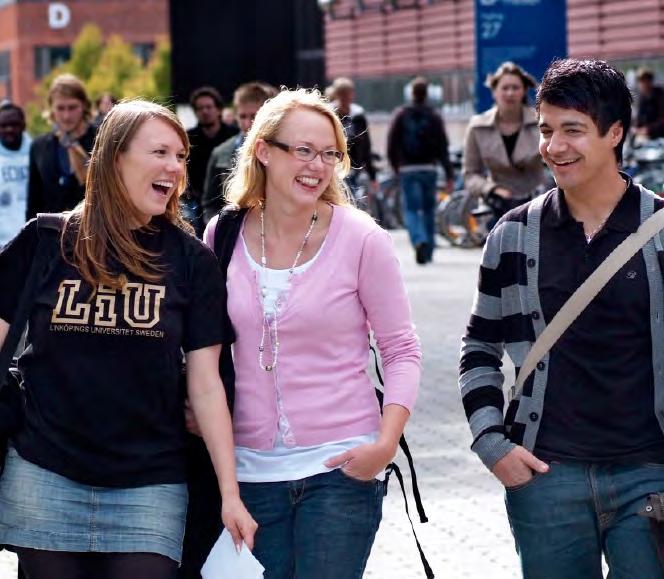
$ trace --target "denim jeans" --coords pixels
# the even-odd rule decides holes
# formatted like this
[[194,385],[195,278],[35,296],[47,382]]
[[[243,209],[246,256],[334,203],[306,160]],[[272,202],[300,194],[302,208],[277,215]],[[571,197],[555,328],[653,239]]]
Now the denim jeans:
[[400,173],[400,180],[404,204],[405,219],[411,242],[414,247],[423,243],[427,245],[428,255],[427,260],[431,260],[435,244],[435,214],[437,197],[436,190],[437,172],[433,170],[420,170]]
[[258,524],[253,553],[265,568],[265,579],[361,579],[382,516],[383,482],[376,480],[365,482],[352,479],[338,469],[299,480],[273,483],[240,483],[241,498]]
[[551,464],[549,473],[537,475],[526,484],[506,489],[506,505],[510,523],[520,557],[524,579],[602,579],[601,557],[603,552],[610,570],[609,579],[664,579],[664,571],[658,562],[655,543],[647,519],[636,514],[644,507],[648,494],[664,490],[664,465],[628,465],[568,462]]

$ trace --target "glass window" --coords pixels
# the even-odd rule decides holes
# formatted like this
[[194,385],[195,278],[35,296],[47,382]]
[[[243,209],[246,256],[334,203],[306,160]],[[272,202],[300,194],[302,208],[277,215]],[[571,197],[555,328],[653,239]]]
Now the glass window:
[[133,45],[133,52],[141,61],[144,65],[148,62],[154,51],[155,45],[154,43],[137,43]]
[[35,78],[40,79],[49,74],[52,70],[70,59],[71,55],[71,46],[35,46]]

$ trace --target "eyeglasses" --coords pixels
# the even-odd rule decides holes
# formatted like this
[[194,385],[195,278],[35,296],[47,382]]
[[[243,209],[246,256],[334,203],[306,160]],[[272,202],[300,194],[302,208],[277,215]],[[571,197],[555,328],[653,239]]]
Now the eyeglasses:
[[319,154],[323,163],[330,165],[341,163],[344,157],[344,153],[334,149],[328,149],[320,151],[306,145],[291,146],[275,140],[266,140],[265,142],[293,155],[297,159],[306,162],[312,162]]

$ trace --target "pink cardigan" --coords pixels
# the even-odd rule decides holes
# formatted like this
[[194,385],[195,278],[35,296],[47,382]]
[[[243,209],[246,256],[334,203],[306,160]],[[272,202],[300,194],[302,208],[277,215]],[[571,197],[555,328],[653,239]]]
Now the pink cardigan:
[[[410,318],[410,308],[391,237],[363,212],[349,207],[335,206],[326,241],[317,259],[308,270],[294,279],[279,320],[280,351],[277,370],[286,413],[298,446],[317,445],[377,431],[380,425],[380,411],[372,382],[367,372],[369,328],[373,330],[383,363],[385,383],[384,405],[398,404],[412,411],[418,389],[421,369],[421,349]],[[258,348],[261,333],[262,305],[259,296],[257,276],[250,267],[239,238],[228,269],[228,311],[238,338],[233,348],[236,377],[234,424],[235,444],[261,450],[272,448],[277,434],[278,415],[273,373],[262,370],[258,362]],[[207,227],[204,239],[213,248],[213,232],[216,226],[216,216]]]

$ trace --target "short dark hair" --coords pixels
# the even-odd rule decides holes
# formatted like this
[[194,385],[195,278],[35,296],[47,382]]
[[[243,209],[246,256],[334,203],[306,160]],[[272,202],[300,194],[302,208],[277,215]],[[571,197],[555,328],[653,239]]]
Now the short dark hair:
[[108,96],[113,106],[119,103],[119,99],[110,92],[103,92],[95,101],[95,107],[99,107],[104,96]]
[[16,111],[21,116],[24,121],[25,119],[25,114],[22,108],[16,104],[8,100],[0,102],[0,113],[7,111]]
[[649,69],[645,68],[640,68],[637,70],[636,77],[637,81],[654,82],[655,76],[653,71]]
[[424,77],[418,76],[411,81],[411,91],[412,97],[414,102],[420,104],[424,103],[427,99],[428,89],[429,84],[428,80]]
[[551,63],[544,75],[536,95],[536,108],[539,112],[542,102],[565,109],[572,109],[588,115],[594,122],[600,135],[604,136],[614,123],[620,122],[623,130],[623,137],[614,150],[617,161],[622,162],[622,147],[630,129],[633,97],[627,85],[623,73],[601,60],[558,59]]
[[259,81],[253,81],[241,85],[234,91],[233,103],[235,107],[240,105],[255,104],[262,105],[264,102],[278,94],[277,89],[267,83]]
[[199,98],[203,97],[207,97],[211,98],[214,102],[216,107],[220,109],[223,107],[223,102],[222,98],[220,94],[214,87],[208,86],[200,87],[193,91],[190,97],[190,104],[194,110],[196,107],[196,102]]

